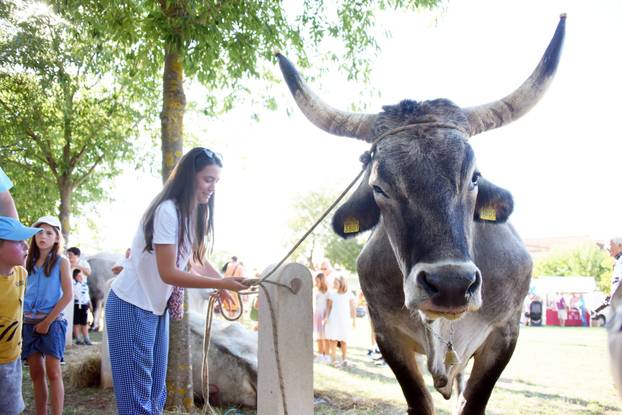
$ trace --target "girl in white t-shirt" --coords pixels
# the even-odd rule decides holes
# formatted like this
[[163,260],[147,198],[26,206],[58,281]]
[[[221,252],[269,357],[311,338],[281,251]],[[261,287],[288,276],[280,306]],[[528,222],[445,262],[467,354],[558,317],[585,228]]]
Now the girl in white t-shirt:
[[[352,294],[348,289],[347,280],[342,276],[337,276],[334,280],[335,291],[329,291],[327,302],[327,306],[325,322],[325,335],[328,340],[328,350],[332,360],[331,365],[338,367],[348,367],[350,364],[347,360],[347,345],[350,341],[351,329],[355,324],[355,309],[354,298]],[[338,341],[341,343],[342,362],[336,361],[336,350]]]
[[[222,163],[220,156],[206,148],[194,148],[183,157],[168,178],[162,190],[151,203],[144,215],[135,234],[131,249],[132,254],[113,283],[106,305],[106,322],[114,387],[118,412],[122,414],[161,414],[166,398],[166,380],[168,349],[168,317],[179,319],[183,313],[183,290],[179,287],[225,289],[237,291],[246,288],[242,278],[223,279],[215,269],[205,262],[206,240],[211,245],[213,240],[214,196],[216,184],[219,180]],[[191,256],[194,262],[206,265],[211,271],[208,276],[201,276],[186,271]]]

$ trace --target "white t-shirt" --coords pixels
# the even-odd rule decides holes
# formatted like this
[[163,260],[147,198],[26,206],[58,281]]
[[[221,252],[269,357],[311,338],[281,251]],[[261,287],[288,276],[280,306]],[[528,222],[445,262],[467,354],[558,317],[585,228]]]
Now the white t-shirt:
[[[155,246],[152,252],[145,251],[145,238],[142,223],[138,227],[131,248],[132,254],[125,264],[124,268],[112,284],[112,289],[119,298],[140,308],[152,312],[157,315],[163,315],[169,298],[173,290],[173,286],[163,282],[158,271],[155,255]],[[178,216],[175,204],[171,199],[161,203],[154,216],[153,244],[175,244],[175,252],[178,252]],[[186,269],[191,253],[192,243],[187,241],[177,264],[179,269]]]
[[334,281],[337,274],[336,271],[332,270],[329,274],[324,274],[325,276],[325,281],[327,285],[328,289],[329,292],[333,292],[335,290],[334,285]]
[[79,282],[74,280],[73,283],[74,300],[74,304],[84,305],[88,305],[90,302],[89,289],[85,281]]

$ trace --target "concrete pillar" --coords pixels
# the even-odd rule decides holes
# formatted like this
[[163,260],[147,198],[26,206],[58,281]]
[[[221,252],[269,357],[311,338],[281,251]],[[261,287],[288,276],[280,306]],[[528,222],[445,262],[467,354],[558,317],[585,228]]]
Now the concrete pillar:
[[[73,326],[74,304],[74,299],[72,298],[69,304],[63,309],[62,313],[67,322],[67,327],[65,343],[65,348],[69,348],[73,347]],[[73,278],[72,281],[73,283]]]
[[[101,363],[100,373],[101,387],[104,388],[113,388],[111,366],[108,346],[107,329],[106,331],[105,317],[103,320],[103,328],[102,341],[100,345]],[[109,294],[111,285],[114,280],[115,279],[111,279],[106,282],[106,292],[104,297],[103,304],[105,305]]]
[[[279,415],[285,413],[280,388],[273,339],[272,319],[275,319],[277,335],[277,346],[284,386],[284,393],[288,415],[313,415],[313,350],[312,327],[312,277],[310,271],[301,264],[289,263],[284,265],[269,278],[269,279],[294,288],[295,294],[285,288],[268,283],[264,285],[271,299],[275,315],[271,315],[265,293],[260,289],[259,303],[258,364],[258,415]],[[261,275],[266,275],[270,267]]]

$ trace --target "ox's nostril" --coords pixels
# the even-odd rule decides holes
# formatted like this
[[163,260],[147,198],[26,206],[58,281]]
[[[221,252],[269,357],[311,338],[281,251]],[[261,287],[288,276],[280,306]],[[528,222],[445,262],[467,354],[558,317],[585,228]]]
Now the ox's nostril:
[[477,291],[481,284],[481,274],[479,270],[476,270],[473,277],[473,281],[469,286],[467,290],[467,295],[471,296],[472,295]]
[[425,290],[428,295],[432,296],[439,293],[439,289],[431,280],[428,275],[425,271],[420,271],[417,275],[416,279],[418,284]]

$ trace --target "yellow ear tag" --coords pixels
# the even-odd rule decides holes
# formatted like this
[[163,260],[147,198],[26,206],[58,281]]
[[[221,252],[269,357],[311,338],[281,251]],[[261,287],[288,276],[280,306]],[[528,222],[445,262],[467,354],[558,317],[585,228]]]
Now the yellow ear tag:
[[494,208],[490,207],[484,207],[480,209],[479,214],[480,219],[488,221],[496,221],[496,211]]
[[344,233],[346,234],[359,232],[360,228],[358,219],[351,217],[348,218],[344,220]]

